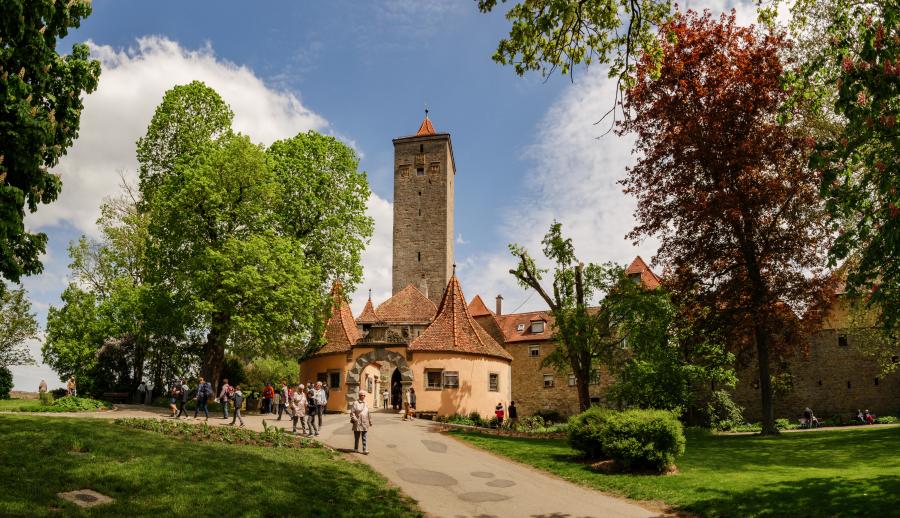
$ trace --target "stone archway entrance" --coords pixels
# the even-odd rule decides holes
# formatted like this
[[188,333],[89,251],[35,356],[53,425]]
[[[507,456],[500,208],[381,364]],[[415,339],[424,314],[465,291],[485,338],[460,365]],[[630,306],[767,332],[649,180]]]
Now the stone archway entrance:
[[412,386],[413,375],[404,356],[395,352],[389,351],[379,348],[371,352],[364,354],[357,358],[347,373],[345,383],[346,389],[346,398],[348,407],[358,399],[358,393],[360,389],[360,376],[364,368],[369,364],[373,362],[388,362],[394,365],[400,373],[400,381],[403,393]]

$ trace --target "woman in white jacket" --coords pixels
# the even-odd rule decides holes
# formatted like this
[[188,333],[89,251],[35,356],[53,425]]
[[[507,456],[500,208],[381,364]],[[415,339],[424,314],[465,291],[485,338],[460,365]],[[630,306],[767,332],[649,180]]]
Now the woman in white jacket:
[[372,422],[368,406],[365,401],[366,392],[360,391],[358,395],[358,400],[351,405],[350,412],[350,418],[354,434],[354,451],[358,451],[360,439],[362,439],[363,454],[368,454],[367,443],[367,430],[372,427]]
[[305,419],[307,403],[304,385],[300,384],[294,392],[289,402],[289,409],[291,413],[293,428],[293,433],[297,433],[297,425],[299,420],[302,430],[305,435],[307,433],[306,421]]

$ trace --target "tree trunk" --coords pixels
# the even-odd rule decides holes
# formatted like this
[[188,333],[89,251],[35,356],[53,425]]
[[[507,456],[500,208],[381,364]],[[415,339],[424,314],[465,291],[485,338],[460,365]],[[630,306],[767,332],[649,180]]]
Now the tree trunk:
[[580,367],[573,362],[571,362],[572,371],[576,377],[576,391],[578,396],[578,400],[580,412],[587,410],[590,406],[589,379],[590,381],[590,366],[586,369]]
[[774,411],[773,396],[770,372],[769,357],[769,343],[767,333],[763,326],[755,326],[759,377],[759,385],[761,393],[762,423],[761,435],[777,435],[779,432],[775,426],[774,419]]
[[209,331],[207,335],[207,340],[203,347],[203,355],[201,365],[201,374],[213,387],[217,387],[223,370],[225,355],[225,344],[227,340],[229,317],[222,313],[215,313],[212,318],[212,323]]

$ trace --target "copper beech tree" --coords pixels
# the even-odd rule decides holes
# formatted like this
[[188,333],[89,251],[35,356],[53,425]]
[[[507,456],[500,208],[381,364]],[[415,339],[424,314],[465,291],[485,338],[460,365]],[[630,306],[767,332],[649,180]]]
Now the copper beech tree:
[[738,352],[755,353],[758,364],[763,434],[775,434],[771,366],[802,346],[804,333],[814,326],[831,290],[831,277],[824,269],[829,237],[816,176],[807,166],[808,147],[800,130],[778,122],[779,108],[790,93],[782,89],[783,64],[779,56],[789,43],[784,36],[736,25],[734,13],[718,18],[690,11],[679,13],[659,31],[664,53],[660,69],[654,70],[649,57],[639,64],[636,84],[627,93],[625,107],[631,117],[620,126],[620,133],[636,133],[638,161],[622,182],[626,192],[637,197],[637,225],[628,236],[635,240],[654,235],[661,242],[657,258],[667,271],[666,282],[681,302],[709,310],[706,325],[723,333]]

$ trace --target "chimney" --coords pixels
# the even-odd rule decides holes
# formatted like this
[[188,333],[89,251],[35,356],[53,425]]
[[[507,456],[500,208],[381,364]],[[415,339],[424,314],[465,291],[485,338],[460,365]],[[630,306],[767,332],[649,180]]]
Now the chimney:
[[496,315],[502,315],[502,302],[503,298],[502,295],[497,294],[496,299]]

